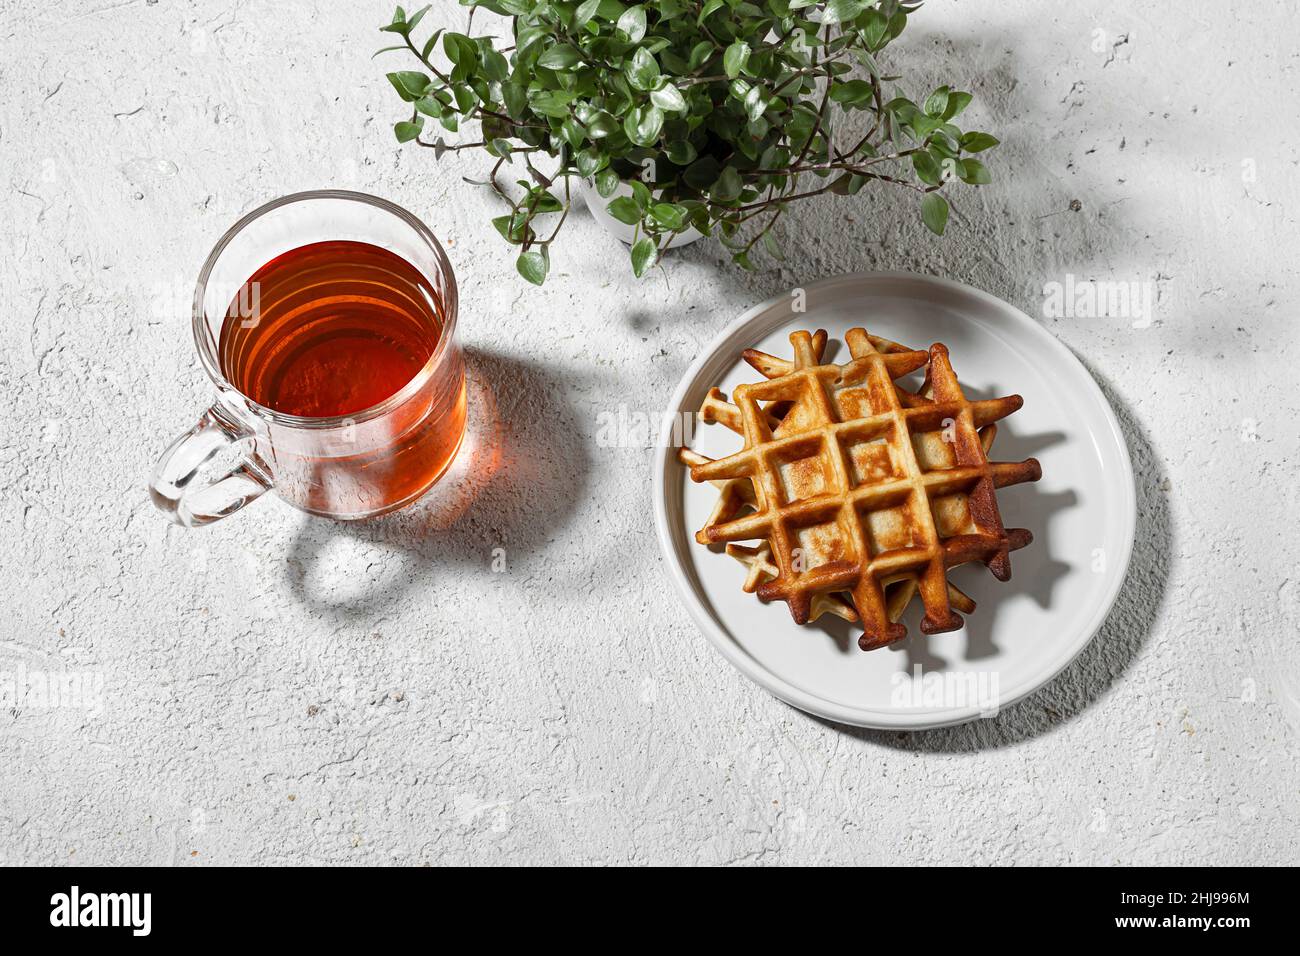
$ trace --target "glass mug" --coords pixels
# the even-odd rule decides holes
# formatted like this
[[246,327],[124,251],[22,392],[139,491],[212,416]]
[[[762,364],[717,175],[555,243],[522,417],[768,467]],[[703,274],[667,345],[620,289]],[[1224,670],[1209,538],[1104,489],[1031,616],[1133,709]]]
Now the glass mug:
[[[194,297],[192,323],[195,347],[219,395],[194,428],[174,441],[157,463],[149,486],[154,503],[177,523],[189,527],[205,525],[234,513],[272,488],[283,500],[308,513],[343,520],[368,518],[396,510],[416,500],[440,478],[454,458],[466,431],[465,363],[457,334],[457,289],[451,265],[436,238],[414,215],[387,201],[357,192],[327,190],[288,195],[248,213],[220,239],[202,267]],[[321,401],[369,401],[375,403],[340,414],[312,414],[330,408]],[[379,373],[401,374],[403,360],[414,376],[389,394]],[[299,404],[269,401],[270,387]],[[395,354],[393,339],[411,347]]]

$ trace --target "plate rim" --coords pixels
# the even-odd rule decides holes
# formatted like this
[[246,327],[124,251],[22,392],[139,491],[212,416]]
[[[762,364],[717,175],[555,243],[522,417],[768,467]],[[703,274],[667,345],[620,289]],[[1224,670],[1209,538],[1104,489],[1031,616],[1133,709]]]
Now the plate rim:
[[925,730],[961,724],[980,717],[996,716],[1052,681],[1070,665],[1097,635],[1110,613],[1125,582],[1134,547],[1137,520],[1136,480],[1127,441],[1111,403],[1089,370],[1068,347],[1019,308],[1001,298],[958,280],[901,270],[884,270],[849,273],[826,277],[799,287],[809,293],[816,288],[836,284],[906,280],[972,296],[1006,313],[1015,322],[1025,326],[1062,360],[1078,368],[1096,391],[1103,417],[1119,450],[1120,462],[1127,479],[1117,482],[1123,497],[1122,559],[1106,593],[1072,645],[1058,659],[1003,700],[992,714],[975,705],[948,708],[926,715],[849,706],[811,694],[774,673],[748,654],[712,619],[687,577],[672,541],[666,504],[668,467],[677,459],[671,437],[687,392],[704,367],[732,336],[790,297],[787,289],[749,308],[726,325],[701,350],[682,375],[662,416],[652,463],[652,488],[656,535],[661,555],[679,601],[685,606],[692,621],[719,653],[745,677],[786,703],[812,715],[852,726],[886,730]]

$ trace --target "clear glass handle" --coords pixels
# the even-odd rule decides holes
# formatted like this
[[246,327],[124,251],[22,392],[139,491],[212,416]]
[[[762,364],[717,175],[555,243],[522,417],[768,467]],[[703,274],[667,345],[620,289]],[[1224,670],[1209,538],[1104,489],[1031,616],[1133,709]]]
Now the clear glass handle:
[[172,443],[157,463],[150,481],[150,494],[156,506],[179,524],[189,528],[206,525],[236,512],[272,488],[271,472],[257,453],[253,433],[223,417],[215,405],[204,413],[195,427]]

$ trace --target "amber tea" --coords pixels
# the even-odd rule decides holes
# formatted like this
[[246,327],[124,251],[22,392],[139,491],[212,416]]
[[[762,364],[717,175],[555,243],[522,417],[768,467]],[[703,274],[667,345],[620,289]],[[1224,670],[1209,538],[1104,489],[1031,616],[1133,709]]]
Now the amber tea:
[[[314,419],[345,418],[382,404],[410,384],[434,355],[445,326],[442,299],[425,275],[397,254],[366,242],[339,240],[312,243],[281,254],[258,269],[231,300],[217,345],[221,370],[232,385],[257,403],[282,414]],[[465,427],[463,372],[455,365],[461,380],[449,400],[418,403],[393,421],[392,444],[376,449],[360,441],[355,454],[331,457],[280,455],[281,490],[295,495],[306,510],[328,513],[342,509],[371,512],[403,503],[431,484],[452,460]],[[282,481],[286,471],[292,474],[287,488]]]

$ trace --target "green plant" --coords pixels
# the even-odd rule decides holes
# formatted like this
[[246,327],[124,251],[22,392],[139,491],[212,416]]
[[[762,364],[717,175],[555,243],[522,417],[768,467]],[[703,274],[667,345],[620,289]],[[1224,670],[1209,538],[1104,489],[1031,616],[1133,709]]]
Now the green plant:
[[[625,182],[631,191],[607,202],[610,215],[637,228],[630,259],[638,277],[657,261],[667,241],[690,227],[719,238],[746,269],[758,242],[778,259],[782,255],[774,228],[792,202],[829,192],[853,196],[868,183],[887,183],[919,192],[921,219],[937,235],[944,231],[950,207],[939,191],[953,178],[977,185],[990,181],[987,169],[974,155],[999,142],[985,132],[963,132],[952,123],[972,95],[940,85],[919,104],[897,93],[897,76],[884,75],[876,61],[918,6],[893,0],[655,0],[631,4],[616,0],[460,0],[470,8],[466,34],[436,29],[421,42],[414,35],[429,6],[408,16],[400,6],[385,30],[404,42],[384,49],[412,53],[422,68],[387,74],[412,113],[394,126],[398,141],[414,141],[442,156],[447,150],[480,149],[494,159],[487,182],[510,206],[493,224],[507,241],[520,247],[518,272],[540,285],[549,270],[550,249],[571,206],[571,177],[588,177],[606,200]],[[496,35],[470,36],[478,8],[510,19]],[[482,134],[453,144],[425,129],[436,123],[451,134],[477,122]],[[541,153],[558,160],[558,169],[544,174],[534,163]],[[525,169],[507,189],[502,169]]]

